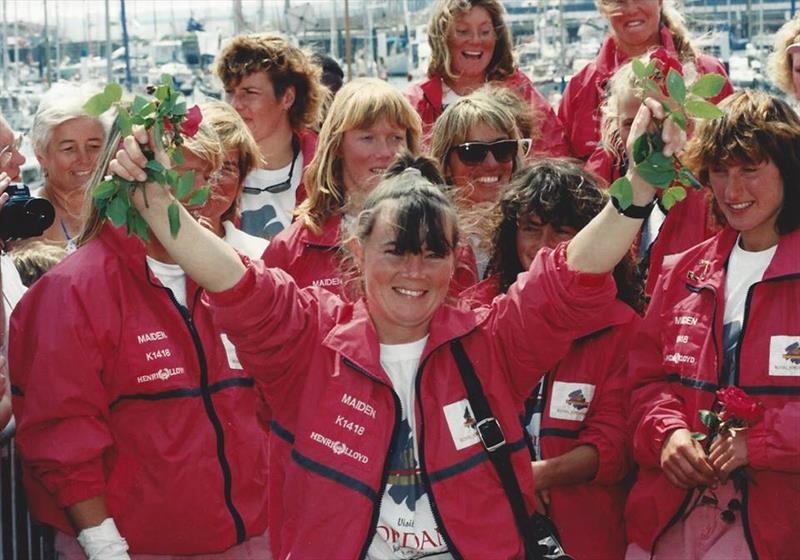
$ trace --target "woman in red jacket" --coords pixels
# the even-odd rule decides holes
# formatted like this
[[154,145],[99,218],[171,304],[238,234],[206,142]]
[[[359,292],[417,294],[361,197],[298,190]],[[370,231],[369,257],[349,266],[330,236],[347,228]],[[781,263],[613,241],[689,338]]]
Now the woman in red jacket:
[[352,226],[365,197],[377,184],[386,170],[402,149],[418,154],[421,131],[419,118],[404,97],[384,81],[375,79],[358,79],[347,84],[337,93],[321,128],[315,156],[305,172],[304,179],[307,198],[297,209],[295,221],[273,239],[262,257],[267,266],[280,268],[291,274],[300,287],[312,285],[319,286],[338,294],[341,289],[341,240],[349,236],[345,231]]
[[[318,287],[302,289],[284,272],[247,263],[221,241],[188,219],[173,239],[165,212],[173,197],[156,185],[146,184],[148,207],[137,191],[136,204],[162,243],[188,273],[210,292],[218,323],[234,344],[240,361],[266,384],[274,417],[270,446],[271,536],[276,558],[360,557],[383,558],[417,558],[437,553],[469,558],[522,558],[524,551],[508,502],[479,437],[454,355],[462,347],[474,367],[509,447],[511,464],[525,491],[528,512],[534,508],[533,477],[517,412],[541,375],[562,357],[574,338],[598,330],[615,298],[610,271],[626,253],[641,222],[608,206],[568,244],[541,253],[504,299],[479,310],[444,303],[454,269],[458,232],[456,213],[442,191],[410,173],[391,179],[370,194],[358,219],[354,240],[349,242],[365,296],[351,304]],[[146,160],[138,143],[147,144],[147,134],[137,130],[111,164],[112,171],[127,180],[143,180]],[[634,206],[652,202],[653,189],[634,175]],[[675,146],[674,138],[667,134],[667,151]]]
[[[639,472],[625,508],[630,558],[784,558],[797,558],[800,553],[795,527],[800,511],[800,321],[797,314],[800,287],[800,119],[786,103],[761,92],[743,90],[721,102],[724,117],[700,124],[684,155],[703,183],[709,184],[728,226],[714,237],[667,261],[641,328],[633,340],[630,361],[633,449]],[[736,386],[766,409],[749,421],[749,426],[697,441],[692,432],[708,433],[698,411],[715,409],[722,396],[717,389]]]
[[[712,57],[701,54],[692,46],[681,15],[676,8],[673,0],[595,0],[600,14],[609,21],[610,33],[596,58],[571,78],[564,92],[559,108],[558,115],[563,124],[570,155],[585,160],[592,154],[600,138],[600,106],[606,94],[606,85],[614,71],[631,57],[643,55],[649,50],[660,46],[684,64],[692,62],[699,74],[714,72],[725,75],[723,65]],[[731,93],[734,88],[728,83],[713,102],[718,101]]]
[[416,85],[406,95],[421,117],[427,142],[431,127],[449,105],[489,82],[511,89],[526,102],[541,131],[534,146],[535,151],[546,155],[559,156],[567,154],[562,125],[546,98],[534,87],[530,79],[514,63],[511,36],[505,21],[505,10],[500,0],[438,0],[432,9],[428,32],[431,54],[426,80]]
[[[76,252],[42,277],[25,295],[11,321],[10,367],[15,388],[13,404],[18,423],[17,442],[23,459],[25,488],[31,512],[37,520],[57,528],[56,551],[61,559],[122,560],[144,554],[149,558],[195,555],[243,560],[268,558],[267,513],[267,436],[256,417],[263,407],[247,369],[243,369],[226,334],[214,325],[202,289],[192,282],[152,235],[147,243],[106,222],[93,207]],[[201,187],[222,164],[223,146],[211,125],[204,121],[195,135],[185,141],[181,172],[195,171],[195,188]],[[181,222],[198,224],[185,212]],[[107,148],[118,146],[119,136]]]
[[[630,465],[625,429],[624,393],[630,337],[638,324],[643,305],[642,291],[631,255],[626,255],[614,271],[619,298],[607,312],[606,320],[597,331],[575,341],[564,358],[547,372],[525,407],[525,424],[534,444],[533,481],[542,507],[555,523],[566,551],[575,558],[617,559],[624,555],[626,546],[623,516],[626,488],[623,482]],[[542,160],[521,171],[504,192],[499,204],[493,251],[487,279],[461,295],[488,306],[497,295],[507,293],[519,274],[527,270],[540,250],[570,240],[601,211],[609,199],[592,176],[573,164],[557,160]]]

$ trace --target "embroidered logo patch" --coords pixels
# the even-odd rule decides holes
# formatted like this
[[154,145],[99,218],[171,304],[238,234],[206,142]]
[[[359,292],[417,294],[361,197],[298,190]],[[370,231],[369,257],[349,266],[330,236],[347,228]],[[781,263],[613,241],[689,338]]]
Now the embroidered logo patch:
[[462,400],[444,406],[443,411],[456,449],[460,450],[480,442],[477,431],[475,417],[467,399]]
[[226,334],[222,333],[220,335],[222,343],[226,351],[227,358],[228,364],[231,369],[242,370],[243,368],[238,358],[235,347],[229,339]]
[[595,385],[584,383],[573,383],[556,381],[553,384],[549,413],[550,417],[557,419],[577,421],[581,421],[585,418],[593,397],[595,390]]
[[769,376],[800,376],[800,336],[771,336],[770,341],[769,372]]

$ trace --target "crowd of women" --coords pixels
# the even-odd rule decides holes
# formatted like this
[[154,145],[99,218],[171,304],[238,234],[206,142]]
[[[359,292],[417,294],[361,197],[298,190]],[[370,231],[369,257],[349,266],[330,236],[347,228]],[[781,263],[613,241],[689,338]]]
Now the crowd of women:
[[[11,385],[2,392],[4,410],[11,394],[29,507],[36,520],[55,527],[58,559],[266,558],[539,558],[544,553],[527,530],[528,515],[548,515],[565,551],[574,558],[797,558],[800,552],[791,521],[800,517],[800,193],[800,118],[790,104],[759,91],[734,91],[727,80],[714,100],[724,115],[682,129],[636,81],[631,60],[665,59],[689,81],[725,68],[694,48],[672,0],[597,0],[611,31],[596,59],[572,78],[556,113],[515,64],[504,9],[498,0],[436,0],[428,29],[432,53],[427,79],[404,95],[378,79],[355,79],[335,92],[323,85],[320,66],[278,35],[235,36],[219,53],[215,70],[225,86],[225,102],[202,103],[200,128],[181,147],[177,166],[142,127],[129,136],[84,112],[85,90],[64,88],[43,101],[30,134],[46,178],[40,194],[55,205],[57,219],[41,240],[9,247],[29,288],[11,315],[8,357]],[[668,210],[658,203],[657,191],[632,164],[635,139],[656,130],[665,156],[679,155],[705,186]],[[147,242],[102,219],[88,192],[107,175],[138,183],[132,200],[150,227]],[[174,196],[146,178],[147,155],[211,188],[208,203],[198,207],[181,200],[181,229],[173,236],[167,215]],[[769,67],[792,100],[800,97],[800,18],[780,31]],[[17,140],[3,122],[0,184],[4,189],[20,166]],[[610,198],[607,185],[625,176],[633,187],[629,206]]]

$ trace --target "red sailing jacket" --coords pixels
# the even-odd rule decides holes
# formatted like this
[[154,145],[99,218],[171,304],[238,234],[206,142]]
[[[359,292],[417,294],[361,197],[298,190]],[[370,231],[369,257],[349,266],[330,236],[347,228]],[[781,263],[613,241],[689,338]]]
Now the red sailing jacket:
[[[540,136],[534,143],[532,152],[554,157],[568,155],[568,148],[565,142],[563,126],[547,100],[536,88],[522,70],[518,69],[506,79],[497,83],[515,91],[520,97],[530,104],[532,113],[535,117],[533,125],[538,127]],[[432,125],[442,113],[443,83],[441,77],[434,77],[414,86],[406,93],[406,97],[420,116],[423,123],[424,143],[429,144]]]
[[[597,146],[600,139],[600,106],[605,97],[606,84],[616,70],[628,60],[627,55],[617,49],[613,38],[608,36],[596,58],[571,78],[563,94],[559,108],[558,115],[564,127],[566,140],[570,155],[585,160],[589,157]],[[718,60],[707,55],[702,54],[694,61],[698,74],[718,73],[727,76],[723,66]],[[660,32],[661,44],[669,54],[678,57],[669,28],[662,26]],[[733,92],[733,88],[729,81],[718,96],[710,101],[716,103]]]
[[[303,158],[303,174],[315,155],[318,137],[317,133],[310,129],[305,128],[296,132],[300,141],[301,151]],[[304,176],[296,192],[296,206],[299,206],[306,198],[306,193],[304,185]]]
[[[687,197],[669,210],[655,240],[650,247],[647,277],[645,287],[645,294],[651,296],[662,269],[664,258],[669,255],[681,253],[713,236],[721,229],[712,211],[711,192],[707,189],[698,190],[687,188]],[[600,147],[598,147],[584,166],[586,170],[596,174],[607,181],[609,185],[620,176],[620,160]],[[634,245],[634,252],[638,254],[639,235]]]
[[[348,304],[329,292],[315,288],[300,289],[284,272],[254,263],[237,286],[223,293],[209,294],[216,321],[236,345],[241,361],[265,383],[274,418],[270,440],[270,529],[274,558],[363,558],[373,540],[390,461],[390,444],[400,425],[400,402],[380,365],[378,337],[363,300]],[[541,375],[564,355],[573,339],[598,328],[613,300],[614,286],[610,275],[577,274],[566,267],[565,246],[538,256],[530,272],[522,275],[507,296],[490,308],[475,310],[442,305],[434,314],[416,378],[416,427],[423,486],[440,530],[430,539],[446,543],[456,558],[522,558],[523,550],[504,491],[471,423],[463,420],[467,394],[449,347],[452,340],[460,339],[484,387],[487,398],[512,448],[511,460],[524,489],[529,512],[534,506],[530,459],[517,413]]]
[[[337,214],[325,222],[319,235],[314,233],[300,220],[295,220],[290,226],[279,233],[270,243],[262,256],[265,266],[279,268],[287,272],[292,276],[299,287],[316,286],[324,288],[338,295],[342,295],[342,274],[340,244],[341,214]],[[453,296],[478,281],[474,254],[468,244],[460,245],[456,255],[456,268],[449,292]]]
[[[677,427],[705,433],[697,414],[699,409],[710,409],[714,401],[722,363],[725,269],[738,233],[728,227],[713,238],[684,253],[668,259],[644,321],[631,346],[629,377],[632,387],[631,430],[633,434],[634,458],[641,468],[626,505],[627,538],[647,550],[653,549],[657,539],[686,509],[698,490],[685,491],[670,484],[660,469],[660,453],[666,437]],[[754,477],[743,493],[743,526],[753,557],[785,559],[800,557],[800,542],[796,537],[795,523],[800,516],[800,363],[796,350],[800,337],[800,320],[797,313],[800,300],[800,229],[781,237],[775,254],[761,281],[749,289],[738,353],[739,370],[734,384],[766,405],[765,419],[747,430],[748,472]]]
[[245,374],[229,342],[212,326],[210,313],[196,285],[187,285],[188,310],[181,308],[147,269],[143,243],[106,224],[101,234],[38,281],[17,306],[11,324],[10,363],[14,388],[14,406],[28,502],[35,518],[74,535],[63,508],[97,495],[105,495],[109,511],[132,553],[191,554],[219,552],[265,531],[267,524],[267,436],[256,421],[257,399],[252,378]]
[[[618,559],[624,557],[626,544],[623,515],[627,487],[622,482],[631,464],[625,428],[624,397],[629,342],[640,321],[633,309],[618,300],[607,313],[604,328],[574,342],[564,358],[544,376],[545,394],[539,435],[542,458],[547,459],[562,455],[581,445],[592,445],[598,450],[599,466],[595,479],[589,483],[551,488],[548,513],[558,529],[565,549],[574,558]],[[463,297],[482,304],[489,304],[498,294],[497,277],[490,277],[463,293]],[[576,390],[585,401],[576,405],[569,402]]]

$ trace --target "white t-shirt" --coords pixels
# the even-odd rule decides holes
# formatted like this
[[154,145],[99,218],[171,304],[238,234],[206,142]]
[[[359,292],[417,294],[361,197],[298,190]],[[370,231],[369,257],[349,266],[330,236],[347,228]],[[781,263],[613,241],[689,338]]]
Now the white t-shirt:
[[267,239],[272,238],[291,224],[293,211],[296,205],[296,193],[301,181],[303,170],[303,156],[301,150],[294,161],[294,169],[291,163],[283,168],[275,170],[255,169],[248,174],[244,182],[244,187],[260,189],[279,184],[289,178],[290,168],[292,172],[290,188],[282,192],[276,193],[265,191],[255,194],[243,191],[240,197],[241,223],[241,229],[248,234]]
[[252,259],[260,259],[268,245],[269,241],[265,239],[251,235],[235,227],[233,223],[229,221],[225,221],[222,223],[225,233],[223,240],[240,253],[245,255]]
[[443,110],[456,102],[462,98],[450,88],[443,82],[443,87],[442,108]]
[[147,264],[154,276],[159,280],[164,287],[169,289],[173,294],[177,302],[184,307],[187,307],[186,298],[186,274],[178,264],[169,264],[158,261],[146,255]]
[[415,379],[421,355],[427,341],[427,337],[412,343],[393,345],[380,344],[380,363],[390,379],[401,404],[401,426],[393,446],[394,452],[390,460],[388,480],[382,499],[376,533],[367,554],[370,560],[414,559],[419,558],[446,560],[453,558],[447,551],[447,546],[438,530],[420,474],[414,411]]
[[2,281],[2,292],[5,317],[5,325],[3,325],[3,332],[2,349],[8,349],[8,343],[9,319],[14,308],[26,291],[26,289],[12,260],[7,254],[0,256],[0,262]]
[[750,287],[755,283],[761,280],[777,249],[777,245],[762,251],[746,251],[740,246],[741,238],[739,236],[730,256],[727,269],[725,283],[725,306],[723,324],[723,349],[724,353],[723,368],[723,380],[728,384],[733,382],[737,365],[735,360],[743,323],[747,293]]

